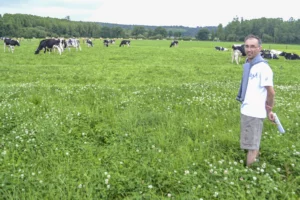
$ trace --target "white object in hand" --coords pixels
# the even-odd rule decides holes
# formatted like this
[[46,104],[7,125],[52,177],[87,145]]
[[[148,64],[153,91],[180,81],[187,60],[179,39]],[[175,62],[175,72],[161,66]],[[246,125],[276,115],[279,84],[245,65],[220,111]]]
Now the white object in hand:
[[275,114],[277,113],[273,113],[275,120],[275,122],[280,133],[285,133],[285,131],[282,125],[281,124],[279,119],[277,115]]

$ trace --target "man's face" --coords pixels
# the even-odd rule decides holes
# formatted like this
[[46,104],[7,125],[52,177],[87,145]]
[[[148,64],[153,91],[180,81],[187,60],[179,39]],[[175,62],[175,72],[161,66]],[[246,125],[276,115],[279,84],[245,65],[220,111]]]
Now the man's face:
[[251,60],[260,53],[261,49],[261,47],[260,45],[259,47],[258,40],[254,38],[250,38],[245,41],[245,51],[248,59]]

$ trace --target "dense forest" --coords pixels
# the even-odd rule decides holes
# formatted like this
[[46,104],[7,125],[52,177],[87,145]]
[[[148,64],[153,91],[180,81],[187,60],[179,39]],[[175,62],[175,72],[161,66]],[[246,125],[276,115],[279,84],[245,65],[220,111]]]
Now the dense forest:
[[69,15],[64,19],[45,17],[23,14],[4,14],[2,17],[0,14],[0,37],[21,37],[26,38],[65,37],[116,38],[158,39],[169,38],[173,38],[187,40],[210,40],[233,41],[243,41],[244,37],[251,33],[260,36],[264,42],[273,43],[300,44],[300,19],[296,20],[292,18],[285,22],[282,18],[264,18],[248,20],[244,20],[243,18],[236,17],[224,27],[222,24],[216,26],[206,27],[195,27],[195,28],[180,26],[157,26],[135,25],[109,24],[111,23],[91,22],[71,21]]

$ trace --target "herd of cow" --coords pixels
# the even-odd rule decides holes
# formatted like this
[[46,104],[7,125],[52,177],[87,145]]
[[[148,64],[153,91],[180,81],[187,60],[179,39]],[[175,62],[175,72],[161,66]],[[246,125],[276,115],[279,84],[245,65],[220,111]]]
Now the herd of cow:
[[[60,55],[67,47],[70,50],[71,47],[74,47],[78,52],[78,48],[81,51],[80,41],[79,40],[75,38],[63,39],[57,39],[51,38],[53,39],[47,39],[41,40],[38,47],[35,52],[35,54],[40,54],[38,53],[43,49],[45,54],[48,50],[50,53],[53,49],[53,51],[57,50]],[[15,46],[20,46],[20,44],[18,40],[11,39],[9,38],[3,38],[5,37],[1,38],[4,42],[4,53],[7,46],[12,53],[13,53]],[[109,40],[105,39],[104,41],[103,39],[103,44],[106,48],[107,47],[111,44],[115,44],[115,40]],[[122,40],[119,46],[119,47],[126,46],[130,46],[130,40]],[[93,43],[91,39],[87,39],[84,41],[88,46],[89,47],[93,47]],[[178,45],[178,41],[174,40],[173,42],[172,40],[170,47],[176,46]]]
[[[300,56],[294,53],[290,53],[282,51],[274,50],[275,49],[270,50],[263,49],[260,53],[263,58],[268,59],[279,59],[279,56],[283,56],[288,60],[296,60],[300,59]],[[246,56],[245,47],[244,49],[244,44],[235,44],[233,45],[232,46],[232,53],[231,58],[232,56],[232,63],[235,61],[238,65],[242,56]],[[223,47],[217,46],[214,48],[219,51],[228,51],[228,49]]]
[[[80,41],[75,38],[71,38],[67,39],[47,39],[41,40],[38,47],[35,52],[35,54],[39,54],[40,50],[44,50],[44,53],[53,51],[57,50],[60,55],[64,50],[68,48],[69,52],[72,47],[76,49],[76,51],[81,50]],[[295,60],[300,59],[299,55],[282,51],[274,50],[261,50],[261,56],[266,59],[278,59],[278,56],[284,56],[288,60]],[[242,56],[246,56],[245,50],[243,44],[233,44],[232,47],[232,63],[235,61],[238,65]],[[18,40],[7,38],[1,38],[4,42],[4,53],[7,46],[13,54],[15,46],[21,46]],[[115,44],[115,40],[108,40],[103,40],[103,44],[106,48],[111,44]],[[126,46],[130,46],[130,40],[121,40],[119,47]],[[87,39],[84,41],[88,47],[93,47],[93,43],[91,39]],[[216,46],[215,49],[219,51],[228,51],[228,49],[220,46]],[[170,47],[174,47],[178,46],[178,41],[174,39],[171,43]]]

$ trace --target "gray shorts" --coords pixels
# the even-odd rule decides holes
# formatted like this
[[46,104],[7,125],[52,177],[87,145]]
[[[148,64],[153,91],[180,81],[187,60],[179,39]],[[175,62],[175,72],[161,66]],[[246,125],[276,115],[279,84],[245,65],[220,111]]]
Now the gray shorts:
[[261,136],[262,135],[263,123],[264,119],[262,118],[257,118],[248,116],[241,114],[241,124],[240,143],[241,149],[252,150],[258,150],[260,146]]

